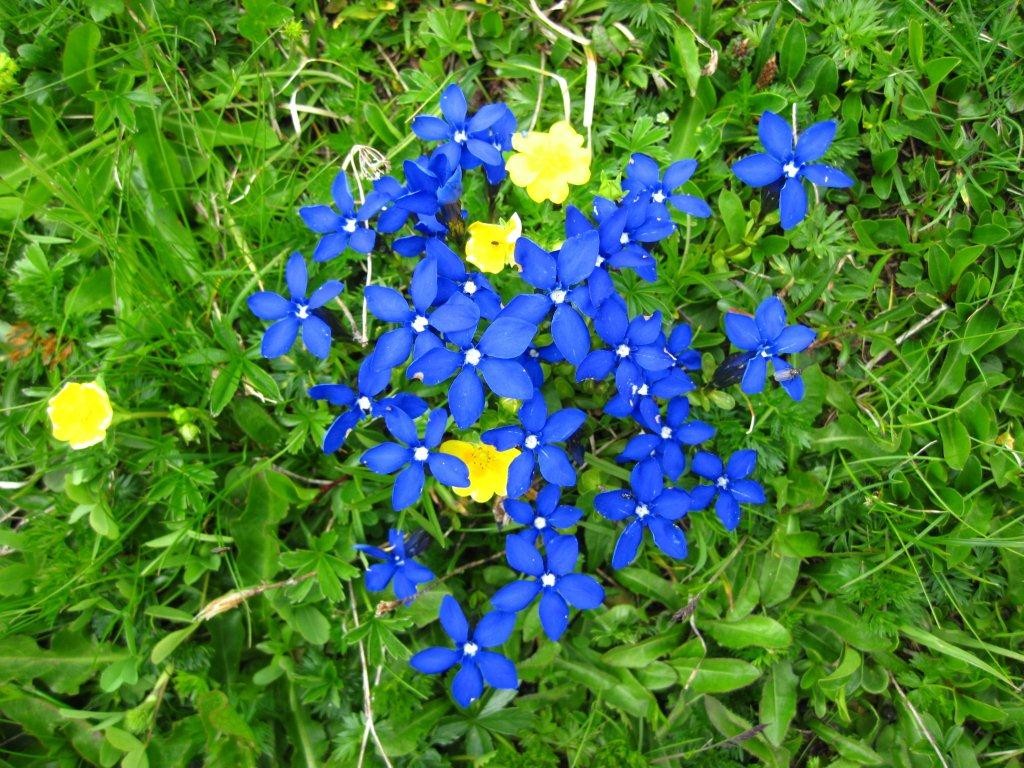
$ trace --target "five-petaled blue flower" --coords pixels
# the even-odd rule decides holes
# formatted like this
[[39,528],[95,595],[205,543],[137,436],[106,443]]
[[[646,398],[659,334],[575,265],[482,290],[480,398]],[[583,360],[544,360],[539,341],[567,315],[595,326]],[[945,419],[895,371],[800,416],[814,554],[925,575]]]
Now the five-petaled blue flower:
[[414,419],[426,411],[427,403],[413,394],[397,393],[387,398],[377,399],[377,395],[390,383],[390,370],[377,368],[371,355],[364,359],[359,369],[356,390],[344,384],[322,384],[311,386],[307,393],[313,398],[327,400],[330,404],[347,408],[338,415],[326,431],[323,440],[323,453],[328,454],[334,453],[343,445],[349,433],[360,421],[381,416],[391,407],[398,407]]
[[716,497],[715,510],[724,527],[731,531],[737,527],[740,517],[740,503],[761,504],[765,502],[764,490],[759,483],[748,478],[756,464],[756,451],[748,449],[733,453],[724,468],[721,460],[713,454],[701,451],[695,454],[691,464],[691,472],[712,482],[712,485],[699,485],[690,492],[692,509],[706,509]]
[[401,600],[409,599],[416,594],[418,584],[433,580],[436,576],[428,568],[412,559],[413,553],[408,551],[405,537],[399,530],[391,529],[388,536],[390,546],[388,551],[369,545],[356,544],[356,549],[384,561],[368,568],[365,575],[366,590],[373,592],[382,591],[392,580],[395,596]]
[[645,201],[652,205],[661,207],[657,215],[661,218],[669,218],[665,204],[666,200],[679,211],[698,218],[707,218],[712,214],[711,209],[705,201],[693,195],[675,193],[676,189],[688,182],[698,167],[697,160],[685,159],[673,163],[667,168],[663,178],[660,178],[660,170],[656,161],[648,155],[641,153],[634,153],[627,164],[622,186],[623,190],[629,194],[632,200]]
[[626,200],[618,204],[597,196],[594,201],[594,210],[600,236],[600,254],[610,267],[617,269],[632,269],[640,278],[650,282],[656,280],[656,261],[644,245],[656,243],[673,233],[676,227],[663,206],[653,206],[642,200]]
[[395,479],[392,494],[392,505],[395,510],[401,510],[413,504],[421,497],[425,479],[425,466],[429,468],[434,477],[443,484],[453,487],[464,488],[469,486],[468,468],[462,460],[453,455],[436,450],[442,441],[449,414],[443,409],[436,409],[429,414],[424,436],[421,440],[412,418],[401,409],[396,408],[385,411],[384,417],[389,433],[400,441],[383,443],[366,450],[360,462],[378,474],[391,474],[401,469]]
[[781,300],[771,295],[759,305],[753,318],[736,312],[727,312],[724,319],[726,334],[732,343],[749,354],[741,383],[741,389],[748,394],[756,394],[762,391],[766,378],[768,361],[770,360],[781,385],[794,400],[801,400],[805,391],[801,376],[778,376],[780,372],[789,371],[792,367],[779,356],[803,351],[812,343],[816,335],[815,331],[803,325],[786,326],[786,312]]
[[330,325],[316,313],[324,304],[338,296],[345,287],[339,280],[329,280],[308,296],[308,273],[303,255],[295,251],[289,258],[285,271],[286,283],[291,296],[290,300],[274,292],[260,291],[250,296],[247,301],[250,310],[260,319],[276,321],[266,331],[262,339],[261,352],[265,358],[274,358],[286,354],[292,347],[301,329],[303,344],[310,353],[323,360],[329,355],[331,335]]
[[332,185],[332,197],[337,208],[337,212],[327,205],[317,205],[300,208],[299,213],[306,224],[311,230],[322,235],[313,253],[314,261],[321,262],[333,259],[350,247],[355,251],[366,254],[372,250],[375,242],[375,232],[367,226],[365,213],[356,211],[345,172],[341,170],[336,176]]
[[767,111],[762,114],[758,129],[761,141],[767,151],[742,158],[732,166],[733,173],[749,186],[762,187],[782,181],[779,202],[781,227],[786,231],[805,219],[807,208],[807,195],[802,183],[803,178],[818,186],[838,188],[852,187],[855,181],[838,168],[813,162],[823,156],[833,140],[836,130],[836,123],[830,120],[813,124],[794,140],[793,133],[785,120],[773,112]]
[[422,140],[447,142],[437,149],[445,153],[453,164],[467,170],[478,167],[482,164],[491,166],[504,165],[501,150],[497,147],[489,131],[496,123],[511,114],[507,106],[501,103],[485,105],[467,120],[468,104],[465,96],[458,84],[451,84],[441,93],[440,106],[444,119],[425,115],[417,116],[412,123],[413,132]]
[[484,681],[494,689],[518,689],[517,673],[514,664],[502,654],[485,650],[503,644],[508,638],[515,624],[515,614],[493,611],[484,616],[473,631],[456,599],[447,594],[442,601],[439,616],[442,626],[454,644],[454,648],[430,647],[415,654],[410,660],[410,665],[420,673],[437,674],[445,672],[457,665],[462,665],[452,680],[452,695],[461,707],[467,707],[482,695]]
[[536,548],[519,536],[507,536],[506,541],[507,563],[515,570],[532,578],[528,580],[513,581],[499,589],[490,600],[498,611],[515,612],[523,610],[540,594],[539,613],[542,628],[550,640],[557,641],[568,626],[570,605],[579,609],[595,609],[604,601],[604,590],[594,578],[585,574],[573,573],[579,553],[577,539],[573,536],[557,536],[546,545],[546,556],[542,556]]
[[513,498],[523,495],[531,486],[535,468],[539,466],[541,474],[546,481],[557,486],[573,486],[576,482],[576,473],[565,451],[555,443],[564,442],[576,432],[586,419],[586,413],[579,409],[573,408],[562,409],[548,416],[543,396],[538,391],[519,408],[520,427],[512,425],[488,430],[481,435],[481,441],[502,451],[517,447],[521,452],[509,465],[507,496]]
[[548,544],[565,529],[577,523],[582,516],[582,511],[575,506],[559,504],[562,489],[558,485],[553,484],[545,486],[538,492],[534,506],[521,500],[507,499],[504,503],[505,512],[516,522],[527,527],[510,535],[519,536],[533,547],[539,535],[544,545]]
[[630,489],[604,492],[594,498],[595,509],[603,516],[613,521],[630,520],[617,541],[612,558],[612,566],[617,569],[628,566],[636,557],[646,528],[650,531],[656,545],[663,552],[673,558],[682,559],[688,555],[685,534],[675,523],[691,509],[691,499],[684,490],[676,488],[665,488],[660,467],[654,462],[639,462],[631,472]]
[[684,446],[693,446],[711,439],[715,432],[715,428],[705,422],[689,419],[690,404],[687,397],[674,397],[669,403],[666,414],[663,418],[657,404],[651,397],[641,400],[636,418],[646,431],[632,438],[618,458],[621,461],[654,461],[667,478],[673,481],[677,480],[685,468]]

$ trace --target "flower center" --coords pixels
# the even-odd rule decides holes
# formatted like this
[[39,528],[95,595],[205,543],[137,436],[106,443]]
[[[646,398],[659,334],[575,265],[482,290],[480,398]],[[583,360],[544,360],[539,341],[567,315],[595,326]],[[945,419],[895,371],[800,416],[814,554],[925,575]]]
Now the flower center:
[[638,504],[635,508],[635,513],[638,518],[641,519],[645,518],[650,512],[649,508],[644,504]]
[[651,200],[656,203],[663,203],[666,198],[665,194],[660,189],[652,194]]
[[524,445],[528,450],[532,450],[536,449],[539,444],[539,440],[537,436],[531,434],[527,435],[524,441]]
[[429,450],[424,446],[418,446],[413,453],[413,457],[415,461],[421,462],[425,462],[429,455]]
[[539,351],[535,348],[530,348],[527,353],[530,358],[535,359],[540,357]]
[[457,143],[461,144],[466,142],[468,138],[466,131],[460,129],[455,131],[453,135],[453,140]]
[[405,562],[403,558],[397,556],[394,558],[394,562],[396,566],[401,567],[405,565]]
[[618,346],[616,350],[616,354],[621,358],[625,358],[629,356],[631,351],[629,346],[623,343]]
[[630,238],[627,233],[623,232],[620,236],[619,240],[620,244],[624,245],[630,243]]
[[649,391],[648,383],[645,383],[638,388],[635,393],[641,396],[647,396]]
[[548,588],[553,587],[556,583],[557,579],[555,575],[550,573],[544,573],[541,578],[541,582],[543,586]]
[[370,399],[366,396],[362,396],[356,400],[356,404],[362,411],[366,412],[371,409],[371,403]]
[[429,321],[425,316],[417,315],[414,319],[411,324],[412,329],[417,333],[421,333],[428,327]]
[[476,644],[471,641],[464,643],[463,650],[464,656],[472,657],[478,652],[479,648]]
[[605,258],[602,256],[598,255],[595,261],[595,267],[599,267],[605,262]]
[[561,304],[565,301],[567,294],[566,290],[560,289],[556,289],[550,293],[550,297],[552,302],[557,305]]
[[794,178],[798,173],[800,169],[792,160],[783,165],[783,170],[788,178]]
[[477,289],[476,283],[470,280],[464,283],[463,288],[464,293],[470,296],[474,295],[476,293]]
[[307,319],[309,316],[309,310],[308,306],[303,304],[304,305],[298,305],[295,313],[297,318],[301,320]]
[[466,351],[464,360],[467,365],[474,366],[478,365],[481,359],[481,352],[475,348],[472,348]]
[[662,439],[667,440],[671,438],[673,433],[672,429],[667,426],[663,426],[660,431],[660,435]]
[[716,486],[721,489],[726,489],[729,485],[729,480],[727,476],[723,475],[718,478],[716,482]]
[[355,232],[357,225],[357,220],[353,218],[347,218],[343,226],[343,230],[346,232],[351,233]]
[[542,530],[547,527],[547,522],[545,518],[539,516],[535,518],[533,525],[538,530]]

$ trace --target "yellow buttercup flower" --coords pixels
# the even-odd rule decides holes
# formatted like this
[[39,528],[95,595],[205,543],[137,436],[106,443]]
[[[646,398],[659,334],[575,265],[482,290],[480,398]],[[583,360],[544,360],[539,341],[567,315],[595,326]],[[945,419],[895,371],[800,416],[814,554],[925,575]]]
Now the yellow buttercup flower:
[[569,184],[580,185],[590,180],[591,151],[583,146],[584,138],[574,130],[569,122],[564,120],[554,123],[548,132],[532,131],[525,134],[513,133],[512,142],[515,153],[508,158],[506,168],[513,183],[525,189],[530,198],[536,202],[547,200],[557,204],[563,203],[568,196]]
[[452,490],[459,496],[470,496],[474,501],[481,502],[487,501],[495,495],[504,496],[506,492],[508,470],[512,461],[519,455],[520,451],[514,448],[504,451],[500,451],[490,445],[456,440],[447,440],[440,445],[440,451],[453,455],[461,459],[467,465],[469,472],[469,486],[465,488],[452,487]]
[[465,247],[466,260],[483,272],[490,273],[500,272],[506,265],[511,266],[515,264],[514,254],[515,244],[523,232],[519,215],[514,213],[507,222],[495,224],[483,222],[472,222],[468,228],[469,238]]
[[106,432],[112,421],[113,413],[108,395],[97,382],[80,383],[70,382],[48,401],[47,414],[50,420],[54,438],[69,443],[72,449],[82,449],[98,443],[104,439]]

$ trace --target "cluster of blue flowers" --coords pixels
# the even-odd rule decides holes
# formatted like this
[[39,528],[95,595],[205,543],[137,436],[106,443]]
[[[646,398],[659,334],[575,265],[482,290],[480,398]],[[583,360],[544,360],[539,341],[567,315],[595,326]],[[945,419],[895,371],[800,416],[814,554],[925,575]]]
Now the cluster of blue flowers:
[[[460,430],[474,428],[487,406],[488,393],[520,401],[517,422],[482,432],[481,441],[499,450],[519,451],[509,467],[504,508],[511,522],[523,526],[505,536],[506,562],[519,576],[491,596],[492,610],[472,629],[456,599],[445,596],[439,618],[454,647],[425,649],[411,657],[412,666],[428,675],[459,667],[451,682],[454,698],[464,707],[482,695],[484,683],[496,688],[517,688],[515,664],[494,650],[509,638],[517,613],[536,603],[543,632],[558,641],[570,623],[570,607],[589,611],[604,602],[604,590],[594,577],[576,571],[580,556],[577,538],[569,531],[584,515],[578,507],[561,503],[564,489],[575,487],[578,470],[566,446],[588,418],[580,408],[550,409],[542,388],[552,370],[572,371],[576,381],[609,381],[604,412],[637,424],[618,460],[633,463],[628,486],[599,493],[593,506],[600,515],[622,526],[610,563],[620,569],[635,561],[647,530],[656,548],[672,559],[687,557],[687,540],[680,522],[687,514],[712,507],[728,531],[739,525],[741,504],[763,504],[765,490],[752,478],[756,452],[742,449],[724,460],[699,448],[715,435],[713,426],[691,417],[688,393],[697,388],[691,375],[700,369],[700,354],[691,348],[692,330],[685,322],[666,325],[661,315],[631,315],[611,275],[629,269],[645,280],[657,279],[653,247],[677,230],[670,208],[687,216],[710,217],[712,209],[698,197],[679,191],[698,169],[695,160],[676,161],[663,172],[648,155],[633,154],[626,167],[619,201],[595,197],[590,216],[571,205],[565,209],[565,242],[551,251],[522,236],[513,250],[523,286],[515,297],[503,297],[481,273],[471,272],[455,250],[462,222],[462,174],[480,167],[491,186],[501,182],[517,121],[505,104],[489,104],[470,116],[464,93],[453,84],[441,96],[442,117],[420,116],[412,124],[417,137],[442,143],[421,158],[404,163],[405,183],[385,175],[358,204],[343,171],[331,187],[334,206],[316,205],[299,210],[308,227],[321,236],[312,256],[315,262],[330,260],[347,250],[362,254],[381,248],[381,238],[409,225],[414,232],[394,238],[390,247],[404,256],[418,256],[407,293],[374,284],[364,290],[369,313],[388,326],[360,366],[355,386],[321,383],[308,393],[343,409],[324,435],[323,451],[335,453],[359,424],[380,418],[392,439],[364,451],[360,462],[379,475],[393,475],[392,506],[398,512],[420,501],[428,474],[445,486],[465,489],[471,482],[466,462],[439,449],[451,419]],[[812,163],[822,155],[836,129],[833,123],[817,123],[795,142],[784,120],[765,112],[759,129],[768,154],[741,159],[733,168],[740,178],[755,186],[781,183],[782,224],[791,227],[807,210],[802,178],[827,187],[853,184],[841,171]],[[770,361],[774,377],[794,400],[803,397],[803,381],[784,356],[807,349],[816,333],[803,325],[787,325],[782,302],[769,296],[752,316],[728,312],[724,329],[739,352],[727,360],[746,394],[763,390]],[[326,307],[343,289],[334,279],[309,293],[305,259],[294,253],[285,267],[290,299],[267,291],[250,296],[249,306],[258,317],[272,321],[261,346],[267,358],[286,354],[299,334],[313,356],[328,357],[332,321]],[[377,592],[391,583],[398,600],[408,600],[435,575],[415,560],[425,536],[390,530],[386,547],[360,546],[360,551],[380,561],[366,571],[366,588]],[[432,408],[418,395],[390,390],[397,370],[427,386],[447,385],[447,408]],[[696,482],[683,487],[688,468]]]

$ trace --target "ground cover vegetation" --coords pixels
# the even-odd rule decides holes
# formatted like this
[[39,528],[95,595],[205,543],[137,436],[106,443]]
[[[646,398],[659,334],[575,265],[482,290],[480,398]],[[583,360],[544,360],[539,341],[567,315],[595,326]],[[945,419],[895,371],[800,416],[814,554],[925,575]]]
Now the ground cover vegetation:
[[87,0],[78,4],[19,3],[5,11],[0,29],[0,219],[3,229],[0,527],[0,753],[10,765],[773,766],[1010,766],[1024,763],[1024,587],[1022,195],[1024,26],[1016,3],[583,1],[566,3],[218,2]]

